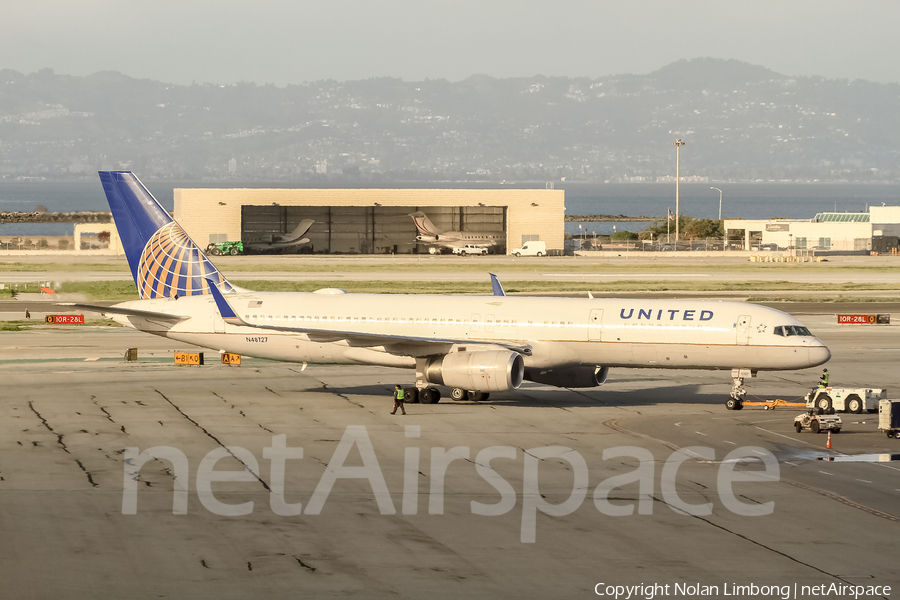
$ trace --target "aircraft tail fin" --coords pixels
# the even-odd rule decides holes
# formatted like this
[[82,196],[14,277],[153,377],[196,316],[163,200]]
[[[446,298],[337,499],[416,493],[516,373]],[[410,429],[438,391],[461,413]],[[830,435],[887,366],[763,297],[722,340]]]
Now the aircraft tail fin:
[[134,174],[129,171],[101,171],[99,174],[140,298],[145,299],[209,294],[209,280],[218,281],[218,288],[226,293],[236,290],[210,262],[204,253],[172,218]]
[[435,226],[425,213],[421,211],[408,214],[413,220],[420,235],[437,238],[437,236],[443,232]]
[[311,219],[303,219],[291,233],[286,236],[285,243],[298,242],[304,237],[314,223],[315,221]]

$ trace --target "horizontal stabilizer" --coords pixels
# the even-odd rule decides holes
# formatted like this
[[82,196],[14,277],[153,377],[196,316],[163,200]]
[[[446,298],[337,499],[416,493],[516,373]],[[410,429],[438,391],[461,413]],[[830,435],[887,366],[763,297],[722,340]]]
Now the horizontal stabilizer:
[[85,310],[98,313],[109,314],[117,314],[173,323],[177,323],[189,319],[189,316],[175,315],[167,313],[135,309],[125,307],[97,305],[78,303],[56,303],[56,306],[60,306]]

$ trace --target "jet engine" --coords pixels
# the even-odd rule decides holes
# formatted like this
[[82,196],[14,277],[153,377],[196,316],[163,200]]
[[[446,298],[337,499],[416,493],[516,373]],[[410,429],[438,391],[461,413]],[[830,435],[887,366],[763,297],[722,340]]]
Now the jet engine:
[[490,351],[456,352],[432,359],[427,362],[424,375],[428,382],[476,392],[491,392],[517,388],[521,385],[525,369],[523,357],[516,352],[501,350]]
[[543,369],[530,368],[525,370],[524,377],[528,381],[566,388],[579,388],[596,387],[602,385],[607,379],[609,367],[601,366],[576,366],[567,368]]

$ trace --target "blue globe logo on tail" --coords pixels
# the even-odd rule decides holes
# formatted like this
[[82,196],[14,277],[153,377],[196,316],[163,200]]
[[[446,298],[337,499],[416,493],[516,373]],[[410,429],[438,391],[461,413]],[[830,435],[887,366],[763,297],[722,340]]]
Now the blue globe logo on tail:
[[100,171],[99,174],[128,263],[141,299],[167,298],[210,294],[210,282],[217,282],[218,289],[226,293],[236,291],[224,278],[182,228],[159,203],[135,175],[128,171]]
[[160,227],[147,242],[142,252],[138,266],[138,291],[141,299],[209,294],[209,280],[218,281],[219,288],[225,292],[235,291],[175,220]]

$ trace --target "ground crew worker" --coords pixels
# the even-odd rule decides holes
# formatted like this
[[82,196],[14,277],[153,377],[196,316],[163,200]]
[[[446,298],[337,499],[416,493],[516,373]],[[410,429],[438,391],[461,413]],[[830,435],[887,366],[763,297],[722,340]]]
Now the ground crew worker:
[[820,375],[820,380],[818,384],[818,388],[827,388],[829,383],[829,374],[827,368],[823,370],[821,377]]
[[401,415],[406,415],[404,404],[405,395],[404,391],[399,384],[395,385],[393,410],[392,410],[391,414],[395,414],[398,408],[402,411]]

